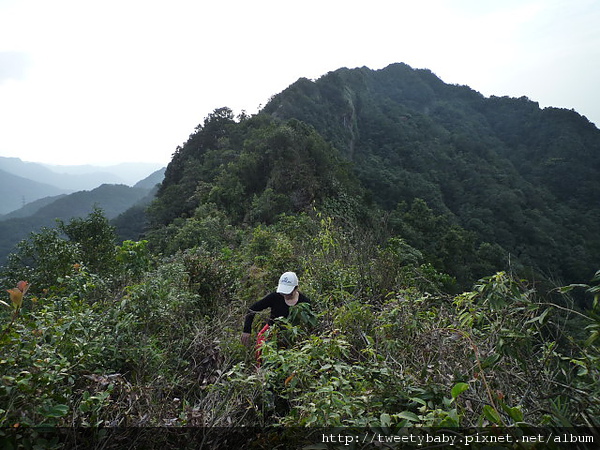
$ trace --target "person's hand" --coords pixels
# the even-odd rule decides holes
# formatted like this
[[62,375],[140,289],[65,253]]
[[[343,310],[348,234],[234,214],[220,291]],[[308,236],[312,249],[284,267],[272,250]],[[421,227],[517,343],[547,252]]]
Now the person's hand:
[[250,333],[243,332],[241,336],[241,343],[245,346],[249,346],[250,342]]

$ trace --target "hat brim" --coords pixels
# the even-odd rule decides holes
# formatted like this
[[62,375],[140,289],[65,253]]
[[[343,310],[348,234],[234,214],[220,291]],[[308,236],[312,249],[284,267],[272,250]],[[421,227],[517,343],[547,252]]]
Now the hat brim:
[[279,284],[276,292],[282,294],[288,294],[292,293],[296,286],[292,286]]

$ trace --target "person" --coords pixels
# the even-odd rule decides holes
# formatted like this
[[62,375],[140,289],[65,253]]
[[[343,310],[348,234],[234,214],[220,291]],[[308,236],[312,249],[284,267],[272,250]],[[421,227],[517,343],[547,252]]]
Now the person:
[[266,331],[274,322],[278,317],[288,317],[291,308],[299,303],[310,303],[310,299],[299,291],[297,274],[293,272],[285,272],[280,277],[276,291],[269,294],[249,307],[249,310],[245,317],[243,332],[241,336],[241,342],[246,346],[250,345],[251,330],[254,316],[261,311],[270,308],[270,317],[264,328],[259,332],[258,339],[259,343],[264,340],[263,336]]

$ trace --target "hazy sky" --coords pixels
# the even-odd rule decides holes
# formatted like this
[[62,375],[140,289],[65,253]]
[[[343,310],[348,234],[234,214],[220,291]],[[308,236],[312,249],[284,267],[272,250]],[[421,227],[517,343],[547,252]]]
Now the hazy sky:
[[342,67],[368,67],[376,70],[396,62],[430,70],[447,83],[467,85],[487,96],[526,96],[544,106],[574,109],[600,127],[600,0],[369,0],[306,0],[301,3],[281,0],[193,0],[0,0],[0,156],[16,156],[24,160],[59,164],[108,163],[138,161],[168,163],[172,154],[213,109],[224,106],[253,113],[271,97],[302,77],[315,78]]

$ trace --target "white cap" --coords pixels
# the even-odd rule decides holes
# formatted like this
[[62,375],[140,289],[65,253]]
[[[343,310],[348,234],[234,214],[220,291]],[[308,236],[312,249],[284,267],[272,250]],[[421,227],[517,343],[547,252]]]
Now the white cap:
[[297,275],[293,272],[286,272],[281,275],[277,289],[277,293],[286,294],[290,294],[298,284],[298,280]]

